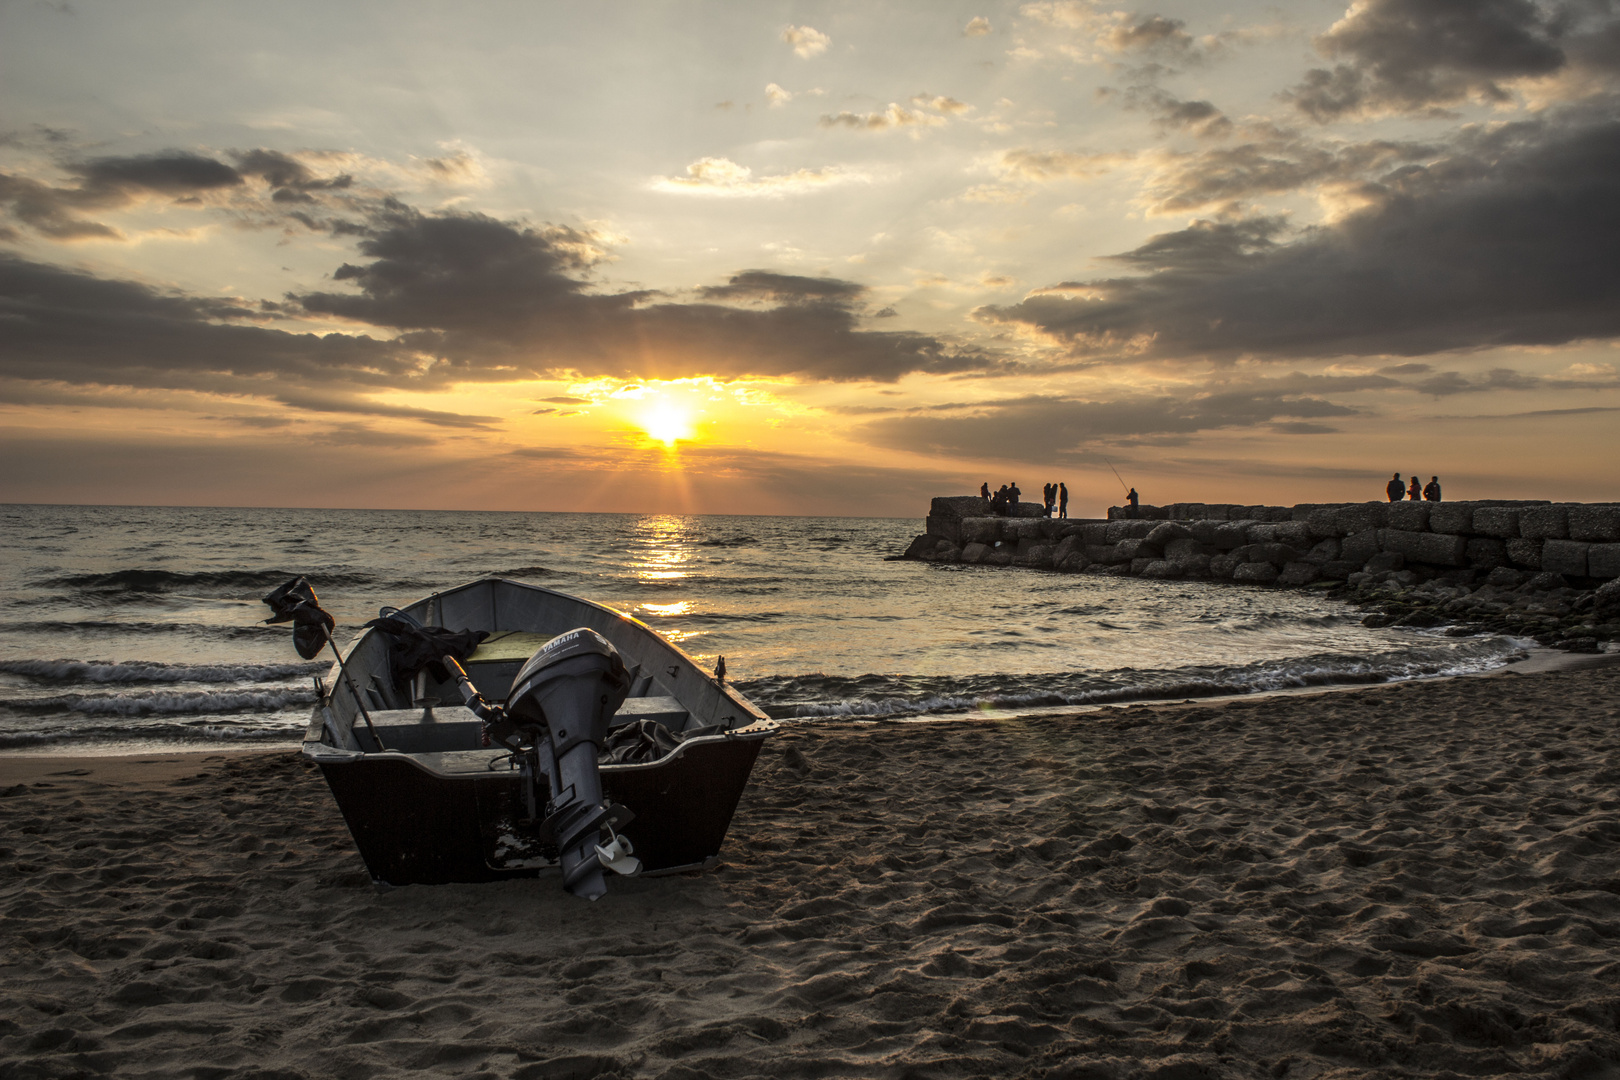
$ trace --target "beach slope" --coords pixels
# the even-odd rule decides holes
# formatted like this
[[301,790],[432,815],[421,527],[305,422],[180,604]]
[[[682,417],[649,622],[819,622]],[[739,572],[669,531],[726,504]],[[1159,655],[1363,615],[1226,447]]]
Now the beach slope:
[[1209,704],[1129,708],[1058,719],[797,726],[766,746],[716,872],[614,883],[595,905],[564,895],[553,880],[375,890],[317,773],[289,754],[124,759],[0,758],[1,1076],[379,1077],[412,1074],[519,1077],[973,1077],[1129,1078],[1515,1075],[1620,1076],[1620,668],[1609,666]]

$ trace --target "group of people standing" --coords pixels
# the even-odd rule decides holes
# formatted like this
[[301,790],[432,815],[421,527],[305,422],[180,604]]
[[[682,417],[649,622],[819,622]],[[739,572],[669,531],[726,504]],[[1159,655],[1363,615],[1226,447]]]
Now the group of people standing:
[[[997,516],[1005,516],[1019,503],[1022,493],[1015,482],[1003,486],[992,495],[987,482],[981,485],[980,495],[987,503],[991,513]],[[1046,516],[1051,517],[1055,508],[1059,518],[1067,518],[1068,493],[1065,483],[1059,482],[1043,485],[1043,503]]]
[[1442,500],[1441,486],[1437,476],[1431,477],[1430,483],[1421,486],[1417,476],[1411,476],[1409,486],[1403,481],[1401,475],[1397,471],[1385,487],[1389,502],[1403,501],[1403,497],[1412,501],[1423,500],[1437,502]]

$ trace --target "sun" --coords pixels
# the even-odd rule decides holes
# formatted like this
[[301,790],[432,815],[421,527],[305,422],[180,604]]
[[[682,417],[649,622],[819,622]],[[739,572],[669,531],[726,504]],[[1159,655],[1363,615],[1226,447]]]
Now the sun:
[[690,440],[694,437],[691,414],[685,407],[666,401],[661,401],[649,407],[639,418],[639,422],[645,432],[653,439],[661,442],[667,447],[673,447],[678,440]]

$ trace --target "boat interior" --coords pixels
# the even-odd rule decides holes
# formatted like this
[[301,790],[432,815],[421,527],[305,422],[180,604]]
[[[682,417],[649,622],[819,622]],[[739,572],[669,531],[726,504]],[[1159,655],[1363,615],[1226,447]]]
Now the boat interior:
[[[521,666],[553,636],[586,625],[606,636],[620,652],[631,675],[630,694],[613,719],[613,726],[654,719],[675,734],[719,724],[733,731],[768,722],[764,714],[730,688],[708,676],[690,656],[636,620],[589,601],[524,583],[494,577],[431,596],[402,610],[426,625],[455,630],[486,630],[490,634],[462,664],[485,699],[503,701]],[[480,758],[501,753],[482,747],[480,721],[462,704],[454,683],[437,680],[425,670],[404,686],[391,677],[387,637],[375,630],[366,630],[346,652],[346,674],[335,665],[326,679],[326,708],[317,710],[306,740],[369,753],[383,749],[415,755],[438,755],[482,751]],[[354,701],[358,692],[371,722],[369,728]]]

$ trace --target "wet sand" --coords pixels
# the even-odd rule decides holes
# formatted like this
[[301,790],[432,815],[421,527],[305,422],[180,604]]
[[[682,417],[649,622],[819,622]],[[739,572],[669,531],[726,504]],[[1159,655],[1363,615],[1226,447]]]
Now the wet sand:
[[518,1077],[972,1077],[1131,1078],[1383,1076],[1620,1077],[1620,667],[1608,666],[1216,703],[1135,707],[1070,717],[929,724],[823,724],[792,728],[766,746],[717,871],[665,879],[618,880],[596,905],[563,895],[554,880],[378,891],[371,885],[319,775],[286,753],[122,758],[0,757],[1,1076],[379,1077],[412,1074]]

